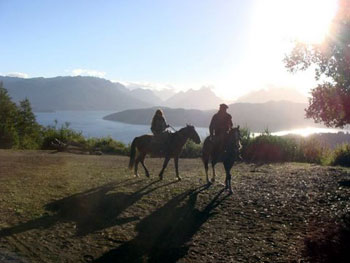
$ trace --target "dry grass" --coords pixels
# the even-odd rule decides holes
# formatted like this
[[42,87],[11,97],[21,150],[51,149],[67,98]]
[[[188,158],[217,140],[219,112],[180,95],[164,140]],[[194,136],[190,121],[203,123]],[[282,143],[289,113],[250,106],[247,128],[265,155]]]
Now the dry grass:
[[[204,186],[204,172],[200,160],[180,160],[181,182],[176,182],[172,164],[167,168],[164,181],[158,181],[156,175],[161,165],[161,159],[147,159],[152,178],[134,178],[126,168],[128,160],[124,157],[79,155],[33,151],[0,151],[0,261],[9,262],[15,259],[19,262],[174,262],[284,262],[313,261],[313,253],[307,251],[310,240],[317,227],[331,227],[328,222],[341,222],[344,215],[349,215],[350,174],[348,169],[293,163],[257,166],[244,164],[234,166],[233,187],[234,195],[223,192],[220,184]],[[218,164],[219,181],[223,181],[223,171]],[[318,234],[317,239],[326,239]]]

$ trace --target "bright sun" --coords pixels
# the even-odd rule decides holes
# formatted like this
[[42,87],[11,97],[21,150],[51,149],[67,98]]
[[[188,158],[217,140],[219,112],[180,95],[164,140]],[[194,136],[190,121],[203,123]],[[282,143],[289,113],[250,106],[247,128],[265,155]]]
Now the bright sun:
[[[309,92],[310,87],[315,84],[313,74],[299,74],[297,78],[288,73],[283,64],[283,59],[287,53],[289,54],[294,45],[295,40],[306,43],[313,44],[319,43],[323,41],[329,30],[331,22],[337,10],[337,6],[338,0],[254,0],[254,4],[250,19],[251,23],[247,31],[249,40],[246,47],[245,59],[237,66],[234,56],[228,56],[233,62],[228,74],[220,78],[218,82],[221,87],[221,95],[228,97],[238,97],[253,89],[257,90],[272,86],[282,86],[295,88],[305,94]],[[233,47],[232,55],[236,52],[235,47]],[[232,89],[232,87],[241,87],[238,89]]]
[[273,35],[281,37],[285,39],[301,41],[307,43],[317,43],[322,42],[328,31],[330,23],[335,13],[337,5],[337,0],[257,0],[254,16],[254,23],[259,30],[268,36]]

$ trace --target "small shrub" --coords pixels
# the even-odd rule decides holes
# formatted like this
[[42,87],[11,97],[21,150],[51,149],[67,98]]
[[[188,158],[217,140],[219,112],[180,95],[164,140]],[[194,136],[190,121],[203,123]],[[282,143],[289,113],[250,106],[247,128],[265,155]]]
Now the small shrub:
[[339,146],[334,150],[333,157],[332,165],[338,165],[343,166],[350,167],[350,146],[349,144],[345,144]]
[[105,137],[103,138],[91,138],[87,139],[86,143],[91,150],[96,151],[101,151],[102,153],[111,154],[125,155],[129,155],[130,150],[130,146],[127,146],[121,142],[115,140],[110,137]]
[[317,164],[325,163],[326,158],[328,157],[329,153],[328,149],[326,147],[322,146],[320,142],[313,138],[310,139],[308,138],[301,140],[299,144],[299,151],[295,161],[313,163],[319,163]]
[[297,144],[295,140],[289,138],[285,138],[277,136],[273,136],[269,134],[264,134],[252,139],[248,141],[248,142],[242,151],[242,155],[243,159],[249,162],[265,162],[269,163],[272,162],[276,162],[293,161],[297,153]]
[[201,156],[202,144],[195,144],[195,143],[191,141],[187,141],[180,156],[182,158],[197,158]]
[[85,143],[85,139],[81,132],[78,132],[73,130],[69,128],[69,123],[66,122],[66,123],[59,128],[57,126],[57,121],[55,121],[55,125],[53,126],[48,126],[43,128],[42,133],[43,139],[41,147],[43,150],[54,149],[54,148],[51,144],[57,139],[64,143],[68,142],[73,141],[81,143]]

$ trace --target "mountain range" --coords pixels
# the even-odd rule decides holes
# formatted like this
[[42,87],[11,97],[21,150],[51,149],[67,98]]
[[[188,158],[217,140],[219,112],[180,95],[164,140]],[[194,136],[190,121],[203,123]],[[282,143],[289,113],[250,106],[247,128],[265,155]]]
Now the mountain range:
[[[26,78],[8,77],[0,76],[0,80],[4,85],[15,102],[27,98],[31,101],[32,106],[35,111],[83,110],[102,110],[121,111],[129,109],[144,108],[149,108],[155,106],[160,106],[172,108],[197,109],[204,110],[217,109],[219,104],[223,102],[209,87],[203,87],[197,90],[192,89],[185,91],[176,92],[172,89],[156,90],[141,84],[124,85],[120,83],[111,81],[101,78],[82,76],[71,76],[48,78]],[[300,102],[306,102],[307,98],[294,90],[271,87],[267,90],[260,90],[251,92],[235,101],[245,103],[264,103],[272,100],[279,101],[288,98],[289,101]]]
[[131,91],[127,89],[121,84],[112,82],[104,79],[92,77],[83,77],[79,76],[73,77],[37,78],[28,79],[9,77],[0,77],[0,80],[8,91],[13,100],[16,102],[25,98],[29,99],[32,105],[34,111],[80,110],[123,110],[138,107],[136,108],[148,107],[154,105],[145,101],[138,99],[129,92]]
[[[21,78],[0,76],[0,81],[2,81],[9,94],[15,102],[28,98],[32,105],[34,111],[84,110],[112,110],[118,111],[136,108],[144,108],[154,106],[165,106],[192,109],[210,109],[215,108],[223,101],[215,95],[212,90],[208,88],[204,88],[197,90],[189,90],[185,92],[174,93],[168,90],[160,91],[155,91],[134,85],[132,90],[120,83],[114,82],[101,78],[82,76],[70,77],[72,76],[48,78]],[[160,97],[171,96],[165,100]]]

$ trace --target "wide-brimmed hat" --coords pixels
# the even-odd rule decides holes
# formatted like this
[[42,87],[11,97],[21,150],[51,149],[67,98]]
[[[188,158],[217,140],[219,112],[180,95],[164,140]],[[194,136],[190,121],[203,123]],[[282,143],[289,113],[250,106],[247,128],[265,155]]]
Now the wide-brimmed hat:
[[221,105],[220,103],[220,108],[228,109],[229,108],[226,104],[222,103]]

